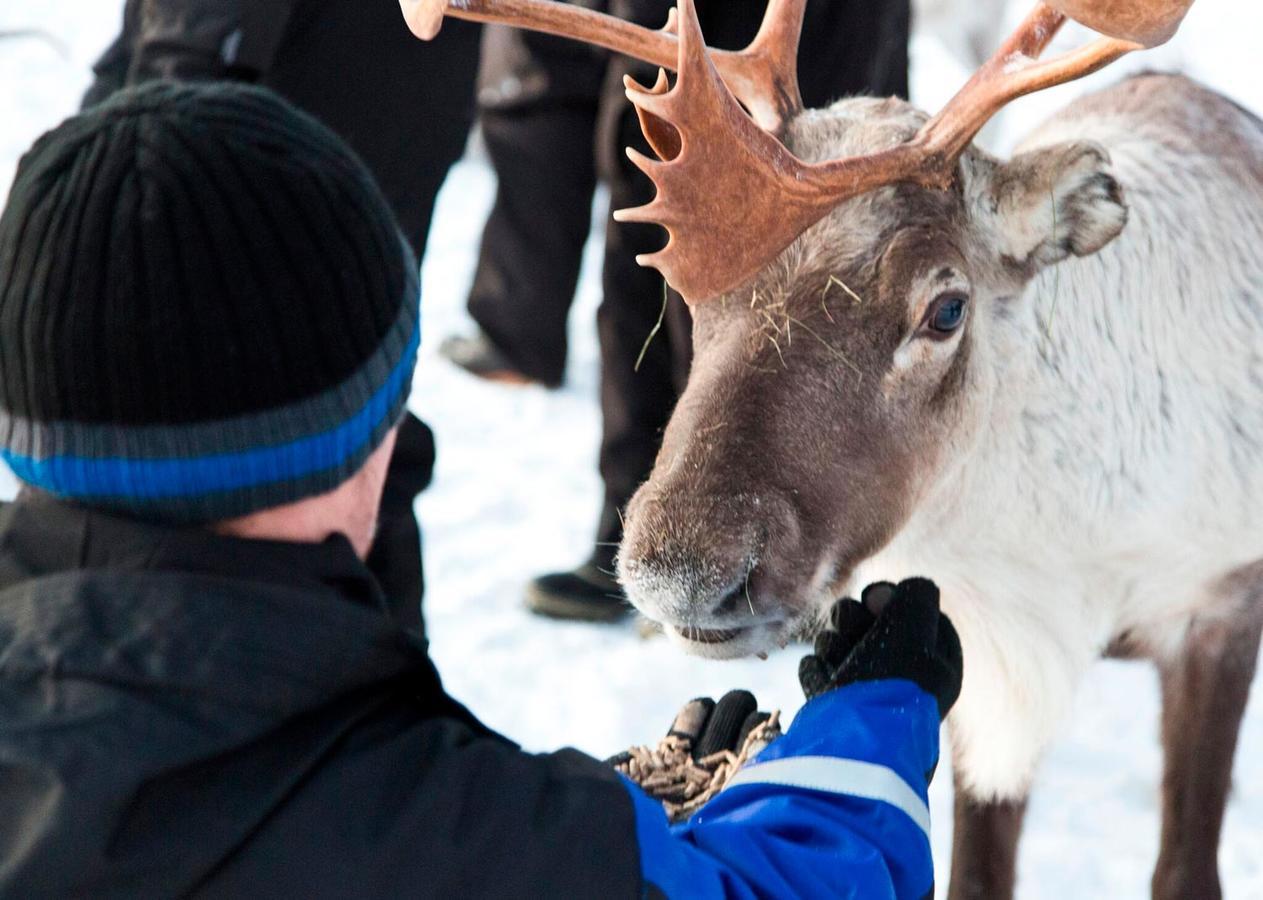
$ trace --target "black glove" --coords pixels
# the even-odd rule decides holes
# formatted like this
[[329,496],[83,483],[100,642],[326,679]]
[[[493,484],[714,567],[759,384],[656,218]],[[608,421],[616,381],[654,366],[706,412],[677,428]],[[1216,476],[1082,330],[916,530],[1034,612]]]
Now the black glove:
[[[740,752],[751,732],[770,718],[770,714],[757,709],[757,700],[748,690],[734,690],[725,694],[717,703],[710,697],[692,699],[680,710],[666,735],[687,739],[690,743],[689,754],[695,762],[722,751]],[[617,766],[630,760],[630,753],[621,753],[607,760],[609,764]]]
[[885,581],[871,585],[863,591],[861,603],[848,598],[835,602],[830,614],[830,625],[815,641],[814,654],[804,657],[799,666],[799,680],[808,699],[842,686],[856,682],[897,678],[912,681],[936,698],[941,721],[959,697],[962,679],[962,652],[958,636],[949,619],[939,611],[939,590],[933,582],[923,578],[912,578],[895,586]]
[[725,694],[717,703],[710,698],[697,698],[685,705],[677,715],[667,735],[685,738],[691,741],[691,755],[694,760],[700,760],[722,751],[739,752],[752,730],[770,719],[770,713],[758,711],[756,698],[747,690],[733,690]]

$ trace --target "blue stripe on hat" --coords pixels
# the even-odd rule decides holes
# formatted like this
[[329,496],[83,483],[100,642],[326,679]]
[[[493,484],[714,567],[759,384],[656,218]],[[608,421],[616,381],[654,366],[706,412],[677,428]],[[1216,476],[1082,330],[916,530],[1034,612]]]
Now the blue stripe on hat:
[[157,500],[247,489],[268,484],[295,480],[340,466],[364,448],[378,430],[408,384],[419,348],[420,327],[419,316],[402,356],[385,381],[356,414],[330,430],[282,444],[237,452],[187,458],[167,459],[96,458],[62,455],[39,459],[0,449],[0,455],[20,480],[54,494],[79,500]]

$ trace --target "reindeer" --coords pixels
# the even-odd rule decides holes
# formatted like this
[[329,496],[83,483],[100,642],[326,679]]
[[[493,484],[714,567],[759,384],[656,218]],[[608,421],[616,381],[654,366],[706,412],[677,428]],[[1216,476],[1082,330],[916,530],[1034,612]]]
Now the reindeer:
[[1164,755],[1162,846],[1152,884],[1154,897],[1219,897],[1216,852],[1237,736],[1263,631],[1263,122],[1185,78],[1147,74],[1078,101],[1042,127],[1005,162],[970,145],[978,127],[1015,96],[1078,76],[1170,35],[1189,2],[1113,3],[1114,18],[1092,21],[1092,4],[1072,0],[1088,24],[1115,34],[1055,60],[1037,61],[1065,16],[1042,3],[941,114],[930,119],[904,102],[857,97],[814,112],[799,109],[792,68],[804,0],[772,0],[763,30],[746,52],[706,52],[690,0],[662,33],[637,31],[535,0],[462,0],[447,12],[476,18],[511,6],[502,19],[578,37],[676,68],[677,82],[627,86],[658,160],[632,155],[660,189],[654,203],[619,217],[666,225],[671,241],[649,259],[693,305],[695,363],[651,476],[629,505],[618,573],[632,602],[687,651],[716,659],[762,652],[813,630],[834,597],[865,580],[931,574],[965,645],[965,689],[948,723],[958,790],[951,898],[1012,896],[1018,833],[1034,770],[1092,661],[1103,654],[1153,659],[1161,675]]

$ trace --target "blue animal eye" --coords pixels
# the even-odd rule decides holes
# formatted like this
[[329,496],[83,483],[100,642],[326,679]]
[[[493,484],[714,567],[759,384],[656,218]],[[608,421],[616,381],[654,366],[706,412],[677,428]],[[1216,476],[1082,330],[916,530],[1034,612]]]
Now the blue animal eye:
[[926,321],[931,331],[943,335],[950,334],[959,328],[965,317],[967,299],[964,295],[957,293],[943,294],[934,300],[927,314]]

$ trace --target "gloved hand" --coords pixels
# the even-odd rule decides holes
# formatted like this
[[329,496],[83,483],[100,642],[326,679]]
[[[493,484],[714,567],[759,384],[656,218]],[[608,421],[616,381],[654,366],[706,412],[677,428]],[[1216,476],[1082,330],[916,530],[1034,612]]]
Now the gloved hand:
[[667,735],[689,740],[691,744],[690,754],[695,762],[722,751],[739,753],[750,733],[757,727],[770,719],[770,713],[758,711],[756,698],[747,690],[733,690],[725,694],[717,704],[712,698],[697,698],[686,704],[677,715]]
[[[686,740],[689,745],[689,757],[695,762],[723,751],[739,753],[751,732],[771,718],[771,714],[757,709],[757,700],[748,690],[733,690],[725,694],[718,703],[708,697],[697,698],[688,702],[676,716],[665,737]],[[609,758],[606,762],[617,767],[629,761],[632,756],[628,751]]]
[[635,747],[606,761],[661,803],[671,822],[683,821],[719,792],[740,767],[781,734],[776,716],[758,711],[756,699],[748,691],[736,690],[725,694],[717,704],[711,698],[699,698],[687,703],[676,717],[668,733],[655,748]]
[[802,658],[799,669],[800,684],[809,700],[827,691],[861,681],[892,679],[908,679],[936,698],[941,721],[959,697],[962,678],[962,654],[959,638],[950,620],[939,611],[939,590],[929,579],[912,578],[895,585],[882,581],[864,589],[859,603],[847,597],[835,603],[830,613],[830,626],[816,638],[813,654]]

